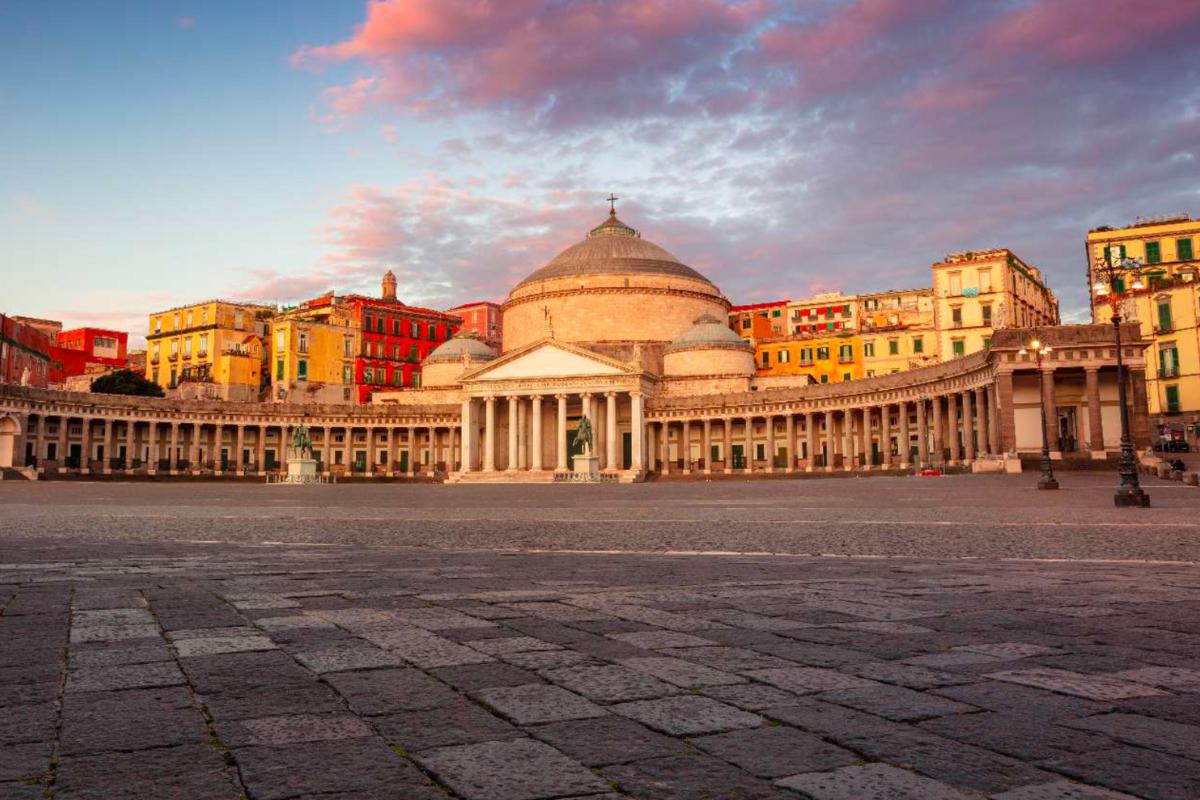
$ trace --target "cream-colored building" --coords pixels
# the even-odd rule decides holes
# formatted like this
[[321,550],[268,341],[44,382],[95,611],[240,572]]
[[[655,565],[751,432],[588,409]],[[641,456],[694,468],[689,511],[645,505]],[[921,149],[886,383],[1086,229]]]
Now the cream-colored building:
[[934,289],[893,290],[857,295],[856,300],[858,311],[859,329],[863,351],[863,372],[865,377],[890,374],[938,362],[939,356],[939,339],[934,328]]
[[[1143,289],[1133,290],[1123,282],[1116,288],[1123,294],[1122,309],[1126,320],[1138,322],[1143,337],[1152,342],[1147,373],[1149,411],[1158,423],[1172,429],[1175,435],[1183,435],[1191,427],[1190,441],[1195,444],[1200,433],[1196,428],[1200,421],[1200,328],[1196,325],[1200,306],[1200,260],[1196,259],[1200,244],[1200,221],[1192,220],[1188,214],[1160,219],[1140,221],[1120,229],[1102,227],[1088,233],[1087,240],[1089,287],[1097,282],[1096,267],[1107,259],[1137,259],[1145,268]],[[1111,322],[1111,309],[1107,301],[1092,294],[1092,317],[1095,322]]]
[[1023,261],[1005,247],[983,251],[966,251],[947,255],[942,261],[933,264],[934,324],[938,338],[938,351],[943,361],[987,349],[997,328],[1033,328],[1060,324],[1057,298],[1046,285],[1039,270]]

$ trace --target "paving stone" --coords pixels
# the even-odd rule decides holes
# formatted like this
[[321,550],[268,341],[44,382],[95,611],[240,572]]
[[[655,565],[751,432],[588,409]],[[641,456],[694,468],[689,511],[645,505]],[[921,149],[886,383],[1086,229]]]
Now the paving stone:
[[466,645],[482,652],[493,655],[551,650],[560,650],[563,646],[531,637],[523,636],[515,636],[507,638],[492,638],[465,642]]
[[355,647],[325,649],[313,651],[303,651],[295,654],[296,659],[306,667],[319,674],[356,670],[403,666],[404,662],[397,654],[361,644]]
[[373,736],[374,732],[366,723],[357,717],[343,713],[335,715],[322,715],[302,714],[245,719],[220,726],[218,732],[223,743],[229,747],[239,747],[249,745],[284,745],[297,743],[352,739]]
[[904,663],[933,668],[951,668],[981,664],[999,665],[1008,660],[1002,657],[991,654],[968,651],[952,651],[954,652],[934,653],[904,658]]
[[909,623],[889,621],[860,621],[862,622],[836,623],[830,627],[842,630],[887,634],[901,634],[905,635],[926,634],[934,632],[931,628]]
[[1049,782],[1055,777],[1024,762],[980,748],[917,730],[908,730],[877,737],[857,738],[847,745],[871,758],[914,770],[931,778],[962,788],[985,792],[998,792],[1025,785]]
[[1200,764],[1195,761],[1138,747],[1117,746],[1112,748],[1044,762],[1047,768],[1084,782],[1154,800],[1196,800],[1196,787],[1200,785]]
[[679,632],[662,630],[648,630],[644,631],[606,634],[611,638],[639,648],[657,650],[666,648],[687,647],[697,647],[714,646],[716,642],[696,635]]
[[342,695],[353,710],[359,714],[374,715],[405,711],[426,710],[449,704],[458,700],[458,695],[439,681],[416,669],[406,668],[330,673],[323,678]]
[[[1163,695],[1165,696],[1145,697],[1119,701],[1115,705],[1116,710],[1148,716],[1194,726],[1200,726],[1200,703],[1180,703],[1180,697],[1176,695]],[[1072,716],[1085,716],[1081,712]],[[1095,710],[1086,713],[1100,713]]]
[[179,629],[166,633],[166,638],[173,643],[187,640],[216,638],[220,639],[231,638],[262,638],[262,632],[253,626],[243,624],[216,628],[212,627]]
[[270,650],[278,647],[270,638],[262,636],[243,636],[206,637],[202,638],[188,638],[176,641],[172,645],[181,658],[243,652]]
[[636,720],[656,730],[673,735],[695,735],[707,733],[715,733],[742,728],[757,727],[765,722],[759,715],[741,710],[710,698],[696,695],[683,695],[653,700],[638,701],[620,704],[610,707],[613,712]]
[[357,798],[384,791],[391,793],[383,796],[416,800],[446,800],[444,796],[419,770],[376,739],[362,738],[343,741],[304,742],[280,746],[255,746],[239,748],[233,752],[240,774],[251,796],[257,800],[282,800],[306,793],[322,795],[337,792]]
[[161,641],[153,642],[142,640],[135,644],[124,642],[105,643],[91,646],[70,648],[68,662],[71,669],[94,666],[110,666],[130,664],[139,664],[174,660],[174,655],[167,644]]
[[144,608],[108,608],[104,609],[75,611],[70,621],[73,627],[110,626],[127,625],[145,625],[157,627],[154,618],[149,611]]
[[288,598],[275,596],[259,596],[230,601],[232,605],[239,610],[264,609],[274,609],[297,608],[301,606],[299,602]]
[[803,665],[818,667],[840,668],[852,664],[872,660],[873,656],[864,652],[844,647],[821,644],[805,641],[788,641],[783,643],[759,644],[749,646],[754,650],[782,658]]
[[642,657],[622,660],[622,664],[633,669],[656,677],[673,685],[685,688],[726,685],[745,683],[746,678],[681,659],[666,657]]
[[617,784],[621,791],[641,800],[771,800],[794,800],[795,795],[773,787],[766,781],[751,777],[744,772],[724,762],[706,755],[687,755],[647,759],[628,764],[605,767],[601,772],[604,778]]
[[537,683],[542,680],[537,674],[506,663],[494,662],[490,663],[444,667],[432,670],[433,674],[460,691],[467,692],[479,689],[503,686],[516,686]]
[[1200,692],[1200,670],[1196,670],[1177,667],[1143,667],[1138,669],[1122,671],[1112,675],[1115,679],[1180,691]]
[[708,687],[702,690],[702,694],[749,711],[760,711],[764,709],[799,702],[799,696],[773,687],[755,683],[746,683],[733,685]]
[[476,690],[474,696],[517,724],[522,725],[606,716],[607,712],[602,708],[589,701],[558,686],[538,683],[521,686],[507,686]]
[[813,732],[838,743],[844,743],[867,737],[879,737],[911,730],[908,726],[886,720],[880,717],[842,706],[815,700],[810,697],[796,699],[788,705],[763,709],[762,714],[766,717]]
[[680,693],[678,688],[644,673],[625,666],[605,664],[592,665],[586,664],[541,671],[541,675],[546,679],[598,702],[609,703],[655,698]]
[[178,666],[172,662],[96,667],[83,667],[68,674],[65,692],[81,692],[160,687],[185,684],[184,677]]
[[407,661],[425,669],[454,665],[492,662],[492,657],[471,648],[458,644],[428,631],[419,629],[389,629],[369,630],[363,633],[363,637],[380,647],[392,651]]
[[191,693],[184,686],[117,691],[66,694],[63,701],[59,750],[61,754],[80,754],[110,751],[122,751],[207,742],[208,734],[203,717],[193,703]]
[[108,752],[99,754],[66,756],[60,759],[55,779],[55,797],[100,800],[104,798],[195,798],[199,800],[237,800],[242,792],[217,752],[206,743],[126,752]]
[[609,789],[608,785],[583,767],[544,743],[527,740],[488,742],[429,750],[416,755],[417,760],[457,794],[468,800],[530,800],[588,793],[603,793]]
[[221,721],[304,713],[335,713],[344,710],[343,702],[330,687],[315,680],[307,680],[301,683],[287,682],[265,686],[247,685],[205,695],[198,695],[198,699],[214,719]]
[[529,729],[531,735],[551,745],[587,766],[596,766],[622,763],[648,758],[676,755],[690,752],[686,742],[654,732],[631,720],[620,717],[609,716],[601,718],[560,722],[537,726]]
[[817,699],[847,706],[896,721],[914,721],[947,715],[976,711],[975,707],[937,696],[895,686],[872,686],[860,688],[844,689],[821,693]]
[[[929,693],[945,697],[989,710],[1036,718],[1043,718],[1052,720],[1074,718],[1105,712],[1114,709],[1111,703],[1094,701],[1058,694],[1042,689],[988,680],[984,682],[933,689]],[[1163,698],[1139,698],[1145,700],[1154,700]]]
[[290,616],[267,617],[255,619],[255,625],[263,630],[268,632],[289,631],[300,629],[332,629],[337,627],[333,622],[319,617],[306,615],[288,615]]
[[457,702],[422,711],[405,712],[372,718],[371,722],[384,737],[397,743],[407,751],[418,752],[430,748],[512,738],[523,735],[519,729],[475,704],[460,698]]
[[13,744],[49,740],[53,739],[57,722],[58,706],[52,702],[13,705],[0,708],[0,744]]
[[758,777],[775,778],[805,772],[824,771],[851,764],[858,760],[858,754],[825,742],[816,736],[787,727],[761,727],[711,736],[700,737],[692,740],[695,746],[712,755],[734,764]]
[[52,756],[53,746],[51,741],[18,743],[16,744],[0,744],[0,797],[5,797],[5,783],[40,778],[48,773]]
[[969,795],[952,786],[885,764],[868,764],[859,766],[846,766],[832,772],[799,774],[777,781],[777,785],[793,789],[814,800],[967,800],[978,795]]
[[300,665],[289,655],[278,650],[224,654],[187,658],[180,661],[194,690],[200,694],[212,694],[230,690],[240,690],[254,686],[268,686],[275,687],[285,683],[310,684],[313,680],[312,673]]
[[1138,800],[1138,798],[1128,794],[1066,780],[1061,780],[1045,784],[1022,787],[998,794],[992,795],[991,800]]
[[1200,761],[1200,727],[1173,722],[1135,714],[1113,713],[1064,722],[1060,724],[1077,729],[1097,732],[1118,741]]
[[442,607],[420,607],[399,609],[394,612],[395,619],[402,623],[433,631],[458,628],[477,627],[495,627],[495,623],[470,616],[454,609]]
[[828,669],[813,667],[788,667],[784,668],[747,671],[746,675],[756,680],[796,694],[801,694],[842,689],[880,687],[878,682]]
[[858,676],[891,684],[895,684],[913,689],[929,689],[971,683],[973,679],[966,676],[934,670],[921,666],[890,661],[880,661],[847,666],[847,670]]
[[156,639],[160,637],[159,627],[154,624],[120,624],[116,625],[91,625],[78,627],[72,626],[70,638],[71,643],[102,641],[111,641],[141,639]]
[[988,673],[986,677],[997,680],[1046,689],[1052,691],[1097,700],[1116,700],[1134,697],[1159,695],[1164,693],[1152,687],[1102,676],[1087,675],[1063,670],[1047,669],[1034,669]]
[[570,666],[594,661],[592,656],[572,650],[560,650],[556,651],[549,651],[505,654],[499,657],[504,661],[515,666],[529,670],[539,670]]
[[994,643],[968,645],[952,648],[957,652],[970,652],[993,656],[1004,659],[1016,659],[1062,653],[1060,649],[1031,643],[1019,642],[1002,642]]
[[1111,742],[1105,737],[1052,724],[1044,718],[1018,714],[1014,712],[983,712],[940,717],[920,723],[920,728],[934,734],[981,747],[1016,758],[1028,761],[1038,761],[1092,751],[1111,746]]

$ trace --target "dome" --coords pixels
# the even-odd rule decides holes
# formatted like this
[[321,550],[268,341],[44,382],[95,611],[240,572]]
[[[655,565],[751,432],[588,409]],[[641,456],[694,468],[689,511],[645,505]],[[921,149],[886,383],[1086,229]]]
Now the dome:
[[710,283],[702,274],[684,264],[663,248],[642,238],[640,233],[618,219],[614,209],[605,222],[590,231],[587,238],[561,252],[547,264],[524,279],[516,288],[537,282],[585,275],[648,274],[671,276]]
[[733,349],[753,351],[752,345],[718,318],[710,314],[705,314],[694,320],[693,325],[678,336],[667,345],[666,352],[699,349]]
[[497,357],[493,349],[473,334],[460,334],[444,342],[435,349],[424,359],[423,364],[454,362],[461,362],[466,355],[471,361],[489,361]]

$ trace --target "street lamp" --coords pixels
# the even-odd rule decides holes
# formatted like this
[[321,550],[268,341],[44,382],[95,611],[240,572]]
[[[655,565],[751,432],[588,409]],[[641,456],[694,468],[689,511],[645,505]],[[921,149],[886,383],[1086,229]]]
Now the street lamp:
[[1124,280],[1128,275],[1130,291],[1140,291],[1146,287],[1142,277],[1144,266],[1135,259],[1113,259],[1111,254],[1095,266],[1095,282],[1092,289],[1097,298],[1108,301],[1115,334],[1117,361],[1121,429],[1119,471],[1120,485],[1114,496],[1114,504],[1119,507],[1129,506],[1150,507],[1150,497],[1140,488],[1130,429],[1125,370],[1122,350],[1120,301],[1125,293]]
[[1042,358],[1051,352],[1052,348],[1047,345],[1035,335],[1027,344],[1020,349],[1019,354],[1024,356],[1032,352],[1035,358],[1039,375],[1039,402],[1041,414],[1042,447],[1040,465],[1041,477],[1037,485],[1038,490],[1057,490],[1059,485],[1053,474],[1049,451],[1049,444],[1047,430],[1047,418],[1045,400],[1045,374],[1042,368]]

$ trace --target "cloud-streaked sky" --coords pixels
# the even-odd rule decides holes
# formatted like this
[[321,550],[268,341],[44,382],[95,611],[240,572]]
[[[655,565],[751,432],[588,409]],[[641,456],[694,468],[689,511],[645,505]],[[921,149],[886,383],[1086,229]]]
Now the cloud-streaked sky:
[[1090,227],[1200,208],[1200,3],[1195,0],[364,0],[6,0],[0,14],[0,310],[143,331],[147,312],[215,296],[287,302],[326,291],[373,290],[385,268],[397,272],[402,300],[436,306],[503,297],[509,287],[603,218],[607,193],[617,192],[621,217],[718,282],[734,302],[754,302],[830,289],[851,291],[927,285],[929,263],[954,250],[1007,246],[1044,270],[1068,315],[1085,307],[1083,238]]

